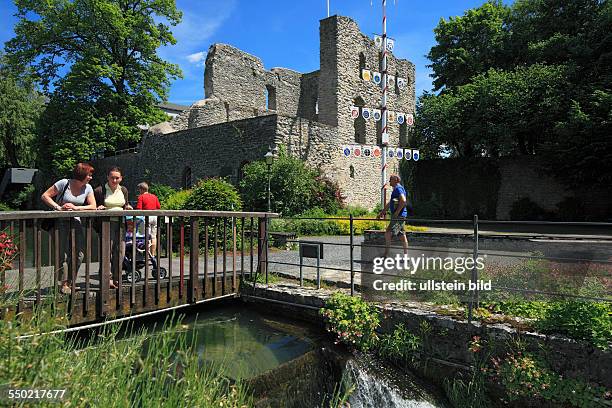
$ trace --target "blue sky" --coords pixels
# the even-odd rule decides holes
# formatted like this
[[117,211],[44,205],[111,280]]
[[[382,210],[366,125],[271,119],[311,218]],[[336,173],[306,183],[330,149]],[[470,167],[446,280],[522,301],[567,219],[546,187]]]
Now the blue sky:
[[[176,0],[177,6],[183,13],[182,23],[172,29],[178,44],[159,50],[162,57],[181,66],[185,78],[172,83],[169,101],[188,105],[204,97],[203,82],[203,64],[209,46],[215,42],[230,44],[260,58],[266,68],[283,67],[302,72],[310,72],[319,69],[319,20],[327,16],[326,0],[288,1],[270,0]],[[387,0],[387,34],[396,39],[394,55],[407,59],[416,64],[416,84],[417,96],[431,88],[430,70],[426,66],[428,62],[425,56],[435,43],[433,31],[440,19],[463,14],[465,10],[482,4],[485,0],[435,0],[431,1],[411,0]],[[330,15],[337,14],[354,18],[364,34],[372,36],[381,32],[381,0],[330,0]],[[14,14],[16,9],[11,0],[0,0],[0,22],[0,40],[4,42],[13,36]]]

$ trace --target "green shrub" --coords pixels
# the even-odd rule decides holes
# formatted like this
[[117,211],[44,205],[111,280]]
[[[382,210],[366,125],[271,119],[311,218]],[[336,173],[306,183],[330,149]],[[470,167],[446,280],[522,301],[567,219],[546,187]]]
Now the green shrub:
[[193,189],[191,194],[187,199],[185,203],[185,209],[192,210],[223,211],[240,211],[242,208],[242,201],[235,187],[224,179],[215,178],[201,179]]
[[[324,178],[316,171],[308,167],[302,160],[292,157],[281,151],[279,155],[270,168],[271,210],[287,216],[293,216],[303,213],[312,208],[319,207],[328,212],[334,212],[342,206],[342,199],[337,185]],[[264,161],[257,161],[244,166],[244,176],[240,184],[241,193],[246,209],[257,211],[267,211],[268,168]]]
[[3,202],[0,202],[0,211],[14,211],[14,209],[12,208],[7,204]]
[[165,208],[165,203],[169,197],[176,193],[176,190],[169,186],[161,184],[150,184],[149,188],[149,192],[157,196],[160,202],[162,208]]
[[553,402],[558,406],[588,407],[603,406],[596,403],[596,398],[600,401],[604,400],[606,392],[605,387],[593,386],[581,380],[570,378],[564,378],[549,368],[547,363],[537,356],[528,353],[524,354],[520,353],[506,356],[502,358],[492,358],[492,376],[504,387],[509,400],[514,401],[521,399],[532,400],[537,397]]
[[375,305],[370,304],[358,297],[348,295],[341,292],[335,292],[327,301],[325,306],[320,312],[326,319],[326,324],[327,330],[335,334],[338,340],[350,346],[366,351],[375,345],[378,339],[376,331],[380,324],[380,313]]
[[181,190],[175,192],[166,198],[162,205],[162,209],[173,210],[181,210],[185,209],[186,202],[192,194],[192,190]]
[[603,349],[607,349],[612,341],[612,303],[606,302],[595,302],[577,301],[562,301],[552,304],[545,314],[544,317],[537,322],[537,328],[545,333],[555,333],[567,335],[568,337],[579,340],[586,340],[598,347]]

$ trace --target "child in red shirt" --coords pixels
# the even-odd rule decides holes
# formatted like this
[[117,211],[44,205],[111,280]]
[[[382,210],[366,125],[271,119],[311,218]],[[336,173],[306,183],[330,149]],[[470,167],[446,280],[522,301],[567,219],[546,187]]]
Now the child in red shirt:
[[[153,194],[148,192],[149,188],[148,184],[146,182],[142,182],[137,185],[138,195],[139,193],[137,204],[135,209],[142,210],[157,210],[161,208],[160,203],[157,196]],[[156,254],[156,250],[157,224],[157,217],[150,217],[149,222],[151,242],[151,252],[154,256]]]

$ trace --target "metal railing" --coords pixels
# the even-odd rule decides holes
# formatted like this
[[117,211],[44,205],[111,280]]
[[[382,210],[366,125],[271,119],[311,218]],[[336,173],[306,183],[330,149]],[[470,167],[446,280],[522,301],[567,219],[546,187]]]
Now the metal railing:
[[[471,238],[471,247],[458,249],[450,248],[427,248],[428,252],[435,252],[461,254],[471,254],[474,260],[481,256],[493,256],[503,258],[509,258],[554,261],[565,263],[587,263],[603,265],[607,268],[609,278],[612,278],[612,223],[580,222],[501,221],[479,220],[476,214],[472,220],[449,220],[407,219],[408,224],[416,226],[450,226],[465,229],[453,235]],[[361,259],[355,259],[355,249],[374,248],[382,249],[387,246],[368,243],[367,245],[355,243],[355,221],[373,221],[385,222],[389,221],[366,218],[356,218],[352,216],[346,217],[329,217],[325,218],[305,217],[282,218],[282,220],[306,220],[324,222],[348,221],[349,225],[348,242],[326,242],[308,237],[304,239],[290,239],[286,241],[298,245],[306,243],[310,245],[320,243],[322,247],[349,248],[345,262],[348,267],[322,264],[318,258],[316,265],[317,273],[315,283],[317,288],[321,288],[321,275],[318,270],[324,270],[323,275],[333,272],[347,273],[351,296],[355,295],[355,276],[373,275],[370,272],[354,268],[356,263],[363,265],[372,261]],[[609,246],[607,253],[602,256],[590,258],[571,256],[560,256],[513,253],[500,253],[482,248],[480,241],[484,238],[491,240],[507,240],[513,242],[547,239],[555,243],[570,241],[588,242],[588,240],[596,240]],[[605,297],[585,296],[575,293],[559,292],[498,285],[492,290],[500,292],[599,301],[612,301],[607,292]],[[285,267],[299,267],[299,282],[302,287],[304,279],[302,272],[304,265],[300,249],[299,263],[285,260],[266,259],[267,264]],[[472,321],[473,309],[479,306],[481,293],[477,287],[469,291],[467,303],[468,319]],[[480,278],[479,270],[474,266],[470,271],[469,282],[476,283]],[[376,276],[397,277],[383,273]],[[269,234],[274,236],[273,227]],[[420,280],[419,276],[410,279]],[[395,246],[395,250],[403,248]],[[305,265],[311,268],[315,265]],[[271,268],[265,268],[266,273]],[[491,235],[492,230],[497,233]],[[266,238],[267,247],[269,243]]]
[[[272,213],[248,212],[182,211],[158,210],[154,211],[132,210],[112,213],[107,211],[36,211],[0,212],[0,227],[14,239],[18,248],[18,254],[9,267],[0,269],[0,299],[3,307],[1,313],[30,313],[37,305],[50,304],[56,308],[65,306],[72,324],[94,321],[110,315],[118,316],[165,308],[180,304],[191,304],[213,298],[238,294],[239,280],[257,273],[266,273],[267,235],[267,220],[277,216]],[[126,220],[136,224],[140,218],[145,227],[143,237],[133,232],[126,236]],[[147,227],[152,219],[156,219],[158,227],[154,238]],[[59,284],[62,280],[70,282],[70,292],[63,295]],[[53,226],[47,231],[42,228],[43,220],[54,219]],[[155,253],[149,252],[149,242],[156,237],[157,245]],[[123,245],[128,248],[124,257],[120,256]],[[111,288],[111,279],[115,280],[118,288]],[[244,236],[247,229],[258,233]],[[142,280],[137,280],[138,272],[142,272]]]

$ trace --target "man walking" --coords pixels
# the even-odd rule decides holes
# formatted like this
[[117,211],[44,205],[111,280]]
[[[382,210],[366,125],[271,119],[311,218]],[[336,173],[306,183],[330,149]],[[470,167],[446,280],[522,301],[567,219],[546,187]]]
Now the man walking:
[[378,215],[376,219],[385,218],[388,210],[391,212],[391,219],[385,233],[385,244],[386,244],[384,257],[388,256],[389,249],[392,238],[392,236],[399,236],[403,246],[404,254],[408,254],[408,243],[404,228],[407,215],[407,195],[405,189],[400,183],[401,180],[399,175],[393,174],[390,176],[389,183],[393,189],[390,200]]

